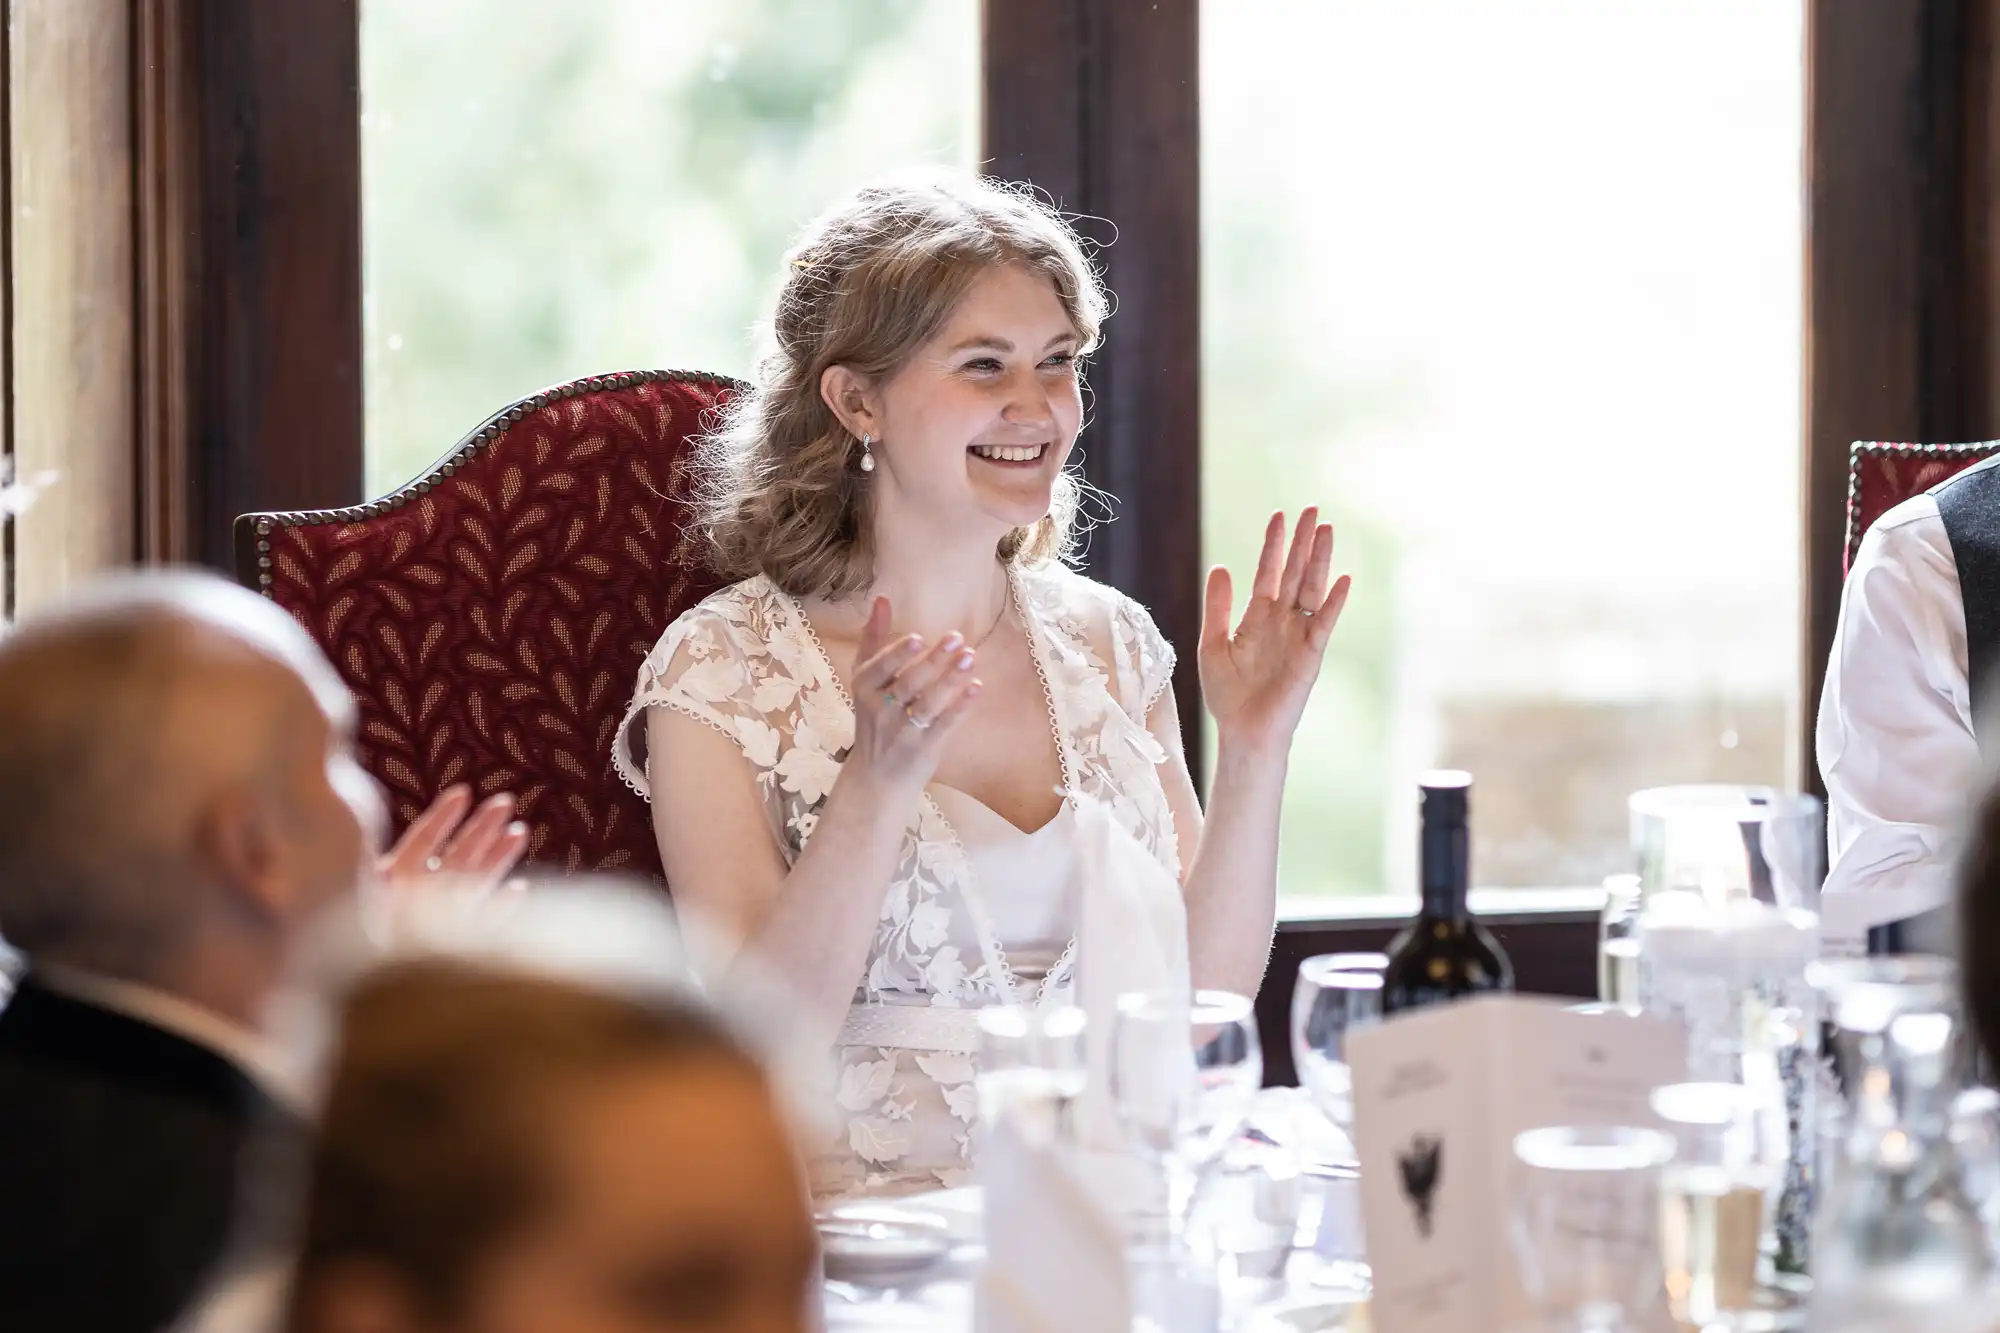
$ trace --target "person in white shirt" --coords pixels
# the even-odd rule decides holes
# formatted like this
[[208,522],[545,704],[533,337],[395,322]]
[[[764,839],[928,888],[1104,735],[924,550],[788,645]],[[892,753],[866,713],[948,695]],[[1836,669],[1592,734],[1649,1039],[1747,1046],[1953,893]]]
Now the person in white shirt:
[[27,961],[0,1022],[0,1320],[11,1333],[82,1329],[152,1333],[176,1317],[222,1255],[238,1204],[237,1162],[256,1130],[297,1118],[256,1033],[264,1009],[313,915],[378,872],[401,877],[418,868],[497,878],[518,859],[525,838],[505,800],[466,817],[471,801],[461,790],[440,801],[385,861],[374,859],[382,800],[351,754],[354,702],[311,641],[283,610],[245,590],[206,575],[153,573],[110,581],[0,637],[0,933]]
[[1829,864],[1826,894],[1867,893],[1880,898],[1870,917],[1884,922],[1907,918],[1947,903],[1963,826],[1984,774],[1976,723],[1984,686],[2000,643],[2000,457],[1974,466],[1888,511],[1865,533],[1846,581],[1817,721],[1816,750],[1827,793]]

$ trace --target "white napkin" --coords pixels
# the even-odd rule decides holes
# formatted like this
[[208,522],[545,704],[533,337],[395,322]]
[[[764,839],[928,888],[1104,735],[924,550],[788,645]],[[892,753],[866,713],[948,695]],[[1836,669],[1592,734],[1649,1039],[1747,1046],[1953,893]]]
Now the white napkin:
[[976,1168],[984,1192],[986,1261],[974,1283],[974,1333],[1126,1333],[1132,1322],[1131,1279],[1125,1256],[1122,1228],[1077,1168],[1076,1154],[1059,1144],[1026,1142],[1005,1120],[988,1129]]
[[1077,800],[1080,894],[1075,998],[1087,1016],[1088,1081],[1076,1115],[1079,1142],[1088,1149],[1122,1152],[1125,1147],[1109,1085],[1110,1041],[1120,994],[1149,990],[1189,990],[1186,908],[1176,879],[1120,825],[1106,804],[1086,798]]

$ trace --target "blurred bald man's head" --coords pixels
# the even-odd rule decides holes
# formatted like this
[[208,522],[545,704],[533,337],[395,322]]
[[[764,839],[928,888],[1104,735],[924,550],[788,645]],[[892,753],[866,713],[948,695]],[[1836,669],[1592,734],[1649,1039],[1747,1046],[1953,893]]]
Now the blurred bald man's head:
[[204,574],[152,572],[104,582],[59,610],[24,621],[0,641],[0,934],[30,958],[159,986],[250,1021],[307,917],[360,881],[379,830],[379,798],[349,753],[352,701],[311,640],[284,612],[248,591]]

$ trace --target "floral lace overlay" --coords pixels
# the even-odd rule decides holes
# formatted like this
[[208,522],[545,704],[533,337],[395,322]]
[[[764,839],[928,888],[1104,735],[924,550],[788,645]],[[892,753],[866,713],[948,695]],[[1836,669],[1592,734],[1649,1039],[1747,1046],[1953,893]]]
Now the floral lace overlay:
[[[672,707],[733,739],[753,770],[771,830],[789,864],[802,852],[854,736],[852,705],[796,601],[759,576],[722,590],[675,620],[646,659],[613,755],[621,775],[643,796],[651,795],[633,746],[638,719],[652,706]],[[1173,652],[1142,607],[1122,595],[1057,565],[1016,571],[1012,593],[1043,681],[1066,789],[1104,801],[1128,832],[1178,878],[1181,859],[1158,766],[1167,756],[1144,722],[1172,676]],[[927,795],[910,823],[897,869],[887,887],[867,968],[854,1004],[966,1009],[994,1003],[1055,999],[1068,989],[1074,942],[1034,994],[1018,989],[957,832]],[[961,1183],[969,1166],[969,1137],[976,1114],[973,1056],[959,1051],[860,1045],[839,1047],[835,1094],[841,1134],[816,1163],[820,1193],[924,1188]],[[952,942],[976,939],[973,952]]]

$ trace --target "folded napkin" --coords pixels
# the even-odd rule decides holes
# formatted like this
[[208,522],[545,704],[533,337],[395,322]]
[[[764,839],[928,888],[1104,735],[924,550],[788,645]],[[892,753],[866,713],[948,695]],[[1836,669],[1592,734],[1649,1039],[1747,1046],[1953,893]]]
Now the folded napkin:
[[1086,1015],[1087,1083],[1074,1114],[1078,1143],[1091,1152],[1130,1158],[1126,1137],[1120,1128],[1110,1082],[1111,1042],[1120,994],[1152,990],[1190,990],[1186,910],[1179,883],[1119,822],[1106,804],[1084,797],[1076,801],[1080,892],[1075,999]]
[[1132,1323],[1132,1290],[1121,1225],[1077,1166],[1077,1154],[1060,1143],[1029,1143],[1005,1119],[989,1128],[976,1167],[984,1193],[986,1259],[974,1285],[974,1333],[1125,1333]]

